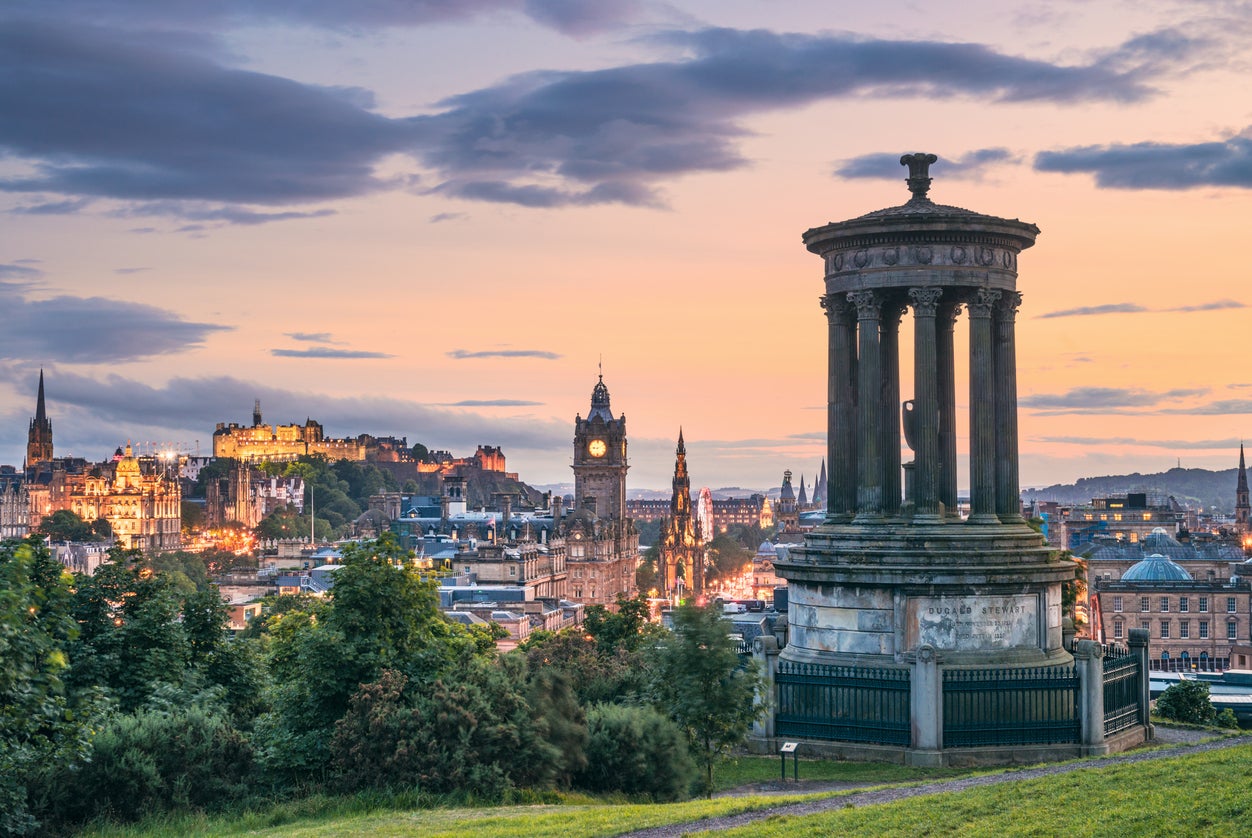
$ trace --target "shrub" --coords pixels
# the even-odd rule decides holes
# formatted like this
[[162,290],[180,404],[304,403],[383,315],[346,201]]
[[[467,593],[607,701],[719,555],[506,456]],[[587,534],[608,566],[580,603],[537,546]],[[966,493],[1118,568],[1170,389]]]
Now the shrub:
[[634,795],[647,795],[658,801],[672,801],[686,798],[699,772],[689,753],[684,735],[675,723],[649,706],[606,705],[593,706],[587,713],[589,736],[587,747],[587,765],[575,778],[575,786],[597,792],[618,791]]
[[1213,723],[1217,714],[1209,699],[1209,684],[1196,680],[1183,680],[1167,688],[1156,701],[1156,712],[1165,718],[1185,723],[1209,725]]

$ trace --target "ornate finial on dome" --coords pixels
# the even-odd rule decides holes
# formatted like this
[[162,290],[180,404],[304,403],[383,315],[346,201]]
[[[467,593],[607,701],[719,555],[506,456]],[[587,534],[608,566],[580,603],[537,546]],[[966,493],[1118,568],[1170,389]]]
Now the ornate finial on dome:
[[912,195],[911,201],[928,201],[927,193],[932,181],[928,171],[929,165],[937,162],[938,158],[934,153],[919,153],[904,154],[900,159],[901,164],[909,167],[909,177],[905,180]]

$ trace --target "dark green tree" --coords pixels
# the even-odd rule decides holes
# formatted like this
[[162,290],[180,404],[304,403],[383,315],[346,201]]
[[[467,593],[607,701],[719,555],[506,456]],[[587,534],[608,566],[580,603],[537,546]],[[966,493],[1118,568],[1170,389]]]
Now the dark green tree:
[[1156,711],[1162,717],[1185,723],[1205,725],[1212,724],[1217,714],[1209,698],[1210,691],[1208,683],[1196,680],[1183,680],[1169,686],[1156,701]]
[[616,599],[616,610],[612,611],[601,605],[592,605],[587,608],[584,619],[583,629],[595,639],[598,646],[606,654],[617,648],[623,648],[629,651],[635,650],[651,625],[648,621],[650,606],[645,595],[641,593],[628,600],[619,593]]
[[656,705],[674,720],[684,732],[693,754],[704,770],[703,791],[711,796],[713,787],[713,765],[718,757],[743,740],[750,726],[761,712],[754,699],[761,680],[755,670],[741,666],[735,642],[730,636],[731,627],[714,608],[685,605],[674,611],[674,630],[657,644],[652,655],[652,691]]
[[102,540],[102,536],[93,529],[92,524],[85,521],[78,515],[70,510],[59,510],[44,517],[36,530],[39,534],[49,537],[51,541],[62,542],[94,542]]
[[587,714],[588,738],[585,767],[574,778],[575,786],[595,792],[619,792],[631,795],[646,794],[656,801],[665,802],[686,799],[699,772],[690,755],[685,737],[674,721],[654,708],[647,706],[601,704],[591,707]]

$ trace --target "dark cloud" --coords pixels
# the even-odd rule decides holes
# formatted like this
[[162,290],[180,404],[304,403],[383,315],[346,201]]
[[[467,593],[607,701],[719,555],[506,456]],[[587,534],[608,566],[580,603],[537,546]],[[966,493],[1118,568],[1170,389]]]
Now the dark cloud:
[[369,27],[416,27],[467,20],[499,13],[521,13],[539,24],[568,35],[581,36],[615,28],[632,20],[640,4],[631,0],[404,0],[298,0],[258,2],[254,0],[131,0],[106,4],[95,0],[6,0],[9,14],[38,18],[50,14],[81,21],[149,27],[196,27],[278,23],[295,23],[329,28],[357,30]]
[[[802,35],[718,29],[671,33],[653,41],[682,55],[676,60],[576,72],[534,72],[444,100],[431,115],[391,118],[369,111],[367,92],[319,87],[216,64],[205,50],[175,50],[183,41],[66,24],[60,14],[54,23],[6,22],[0,34],[0,149],[28,166],[0,180],[0,190],[117,199],[193,221],[244,224],[325,215],[329,209],[272,213],[219,205],[287,206],[354,197],[385,189],[413,188],[413,176],[381,179],[374,170],[383,159],[406,154],[436,174],[437,181],[424,189],[451,197],[543,207],[596,204],[663,205],[658,184],[685,174],[724,171],[748,165],[737,144],[747,132],[738,121],[759,113],[845,97],[971,97],[985,101],[1137,101],[1153,94],[1144,46],[1077,66],[1004,55],[980,44],[864,39],[843,35]],[[461,14],[448,3],[309,3],[278,8],[365,25],[411,14]],[[590,21],[607,19],[604,4],[547,1],[544,14],[572,31]],[[186,2],[130,4],[153,12],[153,23],[187,21],[199,5]],[[204,14],[230,17],[248,14],[241,0]],[[1003,151],[987,148],[970,157],[971,171]],[[628,4],[613,3],[608,18]]]
[[1167,449],[1190,450],[1229,449],[1237,446],[1241,440],[1232,438],[1217,440],[1159,440],[1128,437],[1091,437],[1069,436],[1045,436],[1033,438],[1033,441],[1045,443],[1057,443],[1098,447],[1110,445],[1134,445]]
[[1038,319],[1099,315],[1115,313],[1140,313],[1150,311],[1150,309],[1136,303],[1114,303],[1060,310],[1037,315]]
[[89,199],[71,199],[58,201],[47,201],[36,204],[18,206],[7,211],[12,214],[23,215],[64,215],[77,213],[91,205],[93,201]]
[[17,280],[17,283],[4,283],[10,288],[22,286],[40,278],[45,274],[42,270],[29,264],[24,264],[19,261],[14,263],[0,264],[0,280]]
[[1201,187],[1227,187],[1252,188],[1252,137],[1241,135],[1218,141],[1190,144],[1141,143],[1078,147],[1038,153],[1033,164],[1037,171],[1094,174],[1097,185],[1104,188],[1182,190]]
[[490,400],[466,400],[450,403],[444,403],[437,406],[450,407],[508,407],[541,406],[543,402],[509,399],[494,399]]
[[335,359],[383,359],[395,357],[394,355],[375,351],[353,350],[330,347],[313,347],[305,349],[286,349],[276,348],[269,350],[274,357],[298,358]]
[[5,314],[5,327],[0,332],[0,357],[46,362],[79,363],[117,363],[176,353],[199,347],[214,332],[228,330],[227,326],[186,321],[172,312],[145,304],[95,297],[58,296],[48,299],[28,300],[21,290],[0,284],[0,308]]
[[1208,389],[1176,389],[1165,391],[1153,391],[1127,388],[1080,387],[1064,393],[1054,394],[1033,394],[1019,397],[1018,404],[1022,407],[1056,413],[1079,412],[1115,412],[1120,409],[1158,406],[1161,402],[1203,395]]
[[[262,212],[235,206],[204,206],[192,202],[166,201],[137,204],[113,212],[118,217],[153,216],[175,217],[197,222],[216,222],[235,225],[250,226],[273,222],[326,217],[336,214],[336,210],[327,208],[305,211]],[[192,229],[198,230],[206,228],[204,223],[181,228],[185,231]]]
[[446,352],[446,356],[455,359],[508,358],[536,358],[548,360],[555,360],[564,356],[554,352],[539,350],[494,350],[472,351],[459,349]]
[[290,332],[283,335],[297,341],[331,344],[340,343],[332,339],[331,333],[327,332],[310,333],[308,332]]
[[[951,160],[941,156],[933,171],[946,179],[980,179],[987,168],[1004,163],[1019,163],[1021,158],[1006,148],[987,148],[974,150]],[[902,178],[907,174],[901,167],[900,154],[886,153],[872,153],[849,159],[838,164],[833,171],[836,176],[850,179],[859,178],[881,179]]]
[[[355,436],[361,433],[403,436],[442,448],[473,451],[476,445],[489,441],[509,451],[566,451],[572,432],[569,421],[529,417],[524,421],[501,423],[497,414],[481,415],[472,411],[436,408],[406,399],[351,396],[336,397],[314,392],[299,392],[232,377],[176,378],[158,387],[115,374],[93,377],[51,368],[46,373],[48,406],[57,434],[58,450],[79,452],[82,456],[102,457],[127,438],[143,439],[208,440],[217,422],[250,421],[254,399],[260,398],[267,420],[278,424],[302,423],[310,416],[323,424],[328,436]],[[17,411],[22,433],[33,407],[39,367],[0,363],[0,380],[31,396]]]

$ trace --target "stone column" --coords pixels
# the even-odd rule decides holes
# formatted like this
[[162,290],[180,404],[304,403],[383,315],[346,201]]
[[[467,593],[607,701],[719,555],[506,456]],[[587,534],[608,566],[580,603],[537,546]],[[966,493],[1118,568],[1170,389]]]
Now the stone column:
[[996,473],[996,421],[992,314],[1002,294],[997,290],[979,289],[969,303],[970,337],[970,461],[971,514],[968,522],[975,524],[999,523],[996,511],[995,479]]
[[883,473],[882,479],[883,495],[882,509],[885,514],[891,516],[898,514],[901,503],[901,406],[899,382],[899,359],[898,336],[903,307],[894,300],[883,303],[881,311],[880,367],[881,377],[880,437]]
[[960,304],[951,301],[940,304],[937,315],[936,352],[939,416],[939,454],[938,483],[939,499],[943,506],[945,516],[958,517],[957,498],[957,476],[954,340],[954,327],[961,310]]
[[1154,738],[1154,728],[1150,722],[1150,696],[1149,631],[1142,629],[1130,629],[1128,635],[1128,648],[1136,655],[1139,671],[1139,720],[1146,730],[1146,737],[1149,741]]
[[914,521],[938,521],[940,468],[939,455],[939,414],[938,364],[936,334],[936,318],[941,288],[913,288],[909,292],[914,314],[914,382],[915,454],[914,489],[915,510]]
[[843,295],[825,295],[820,300],[828,319],[828,449],[827,459],[831,466],[828,478],[827,507],[827,523],[845,523],[850,521],[856,510],[857,461],[856,450],[856,323],[853,311]]
[[848,299],[856,307],[858,323],[858,408],[857,423],[858,455],[857,512],[855,520],[859,522],[875,521],[881,518],[883,493],[882,480],[882,454],[880,444],[880,398],[875,397],[881,389],[880,334],[881,304],[878,294],[871,290],[848,292]]
[[995,445],[996,477],[996,514],[1002,523],[1022,523],[1018,463],[1017,395],[1015,351],[1015,317],[1022,298],[1019,292],[1011,291],[1004,294],[997,309],[994,367],[995,371],[996,439]]
[[753,642],[753,658],[762,677],[754,699],[754,705],[763,708],[760,716],[753,724],[753,735],[769,740],[775,736],[776,680],[778,668],[778,657],[780,650],[777,639],[771,635],[760,635]]

